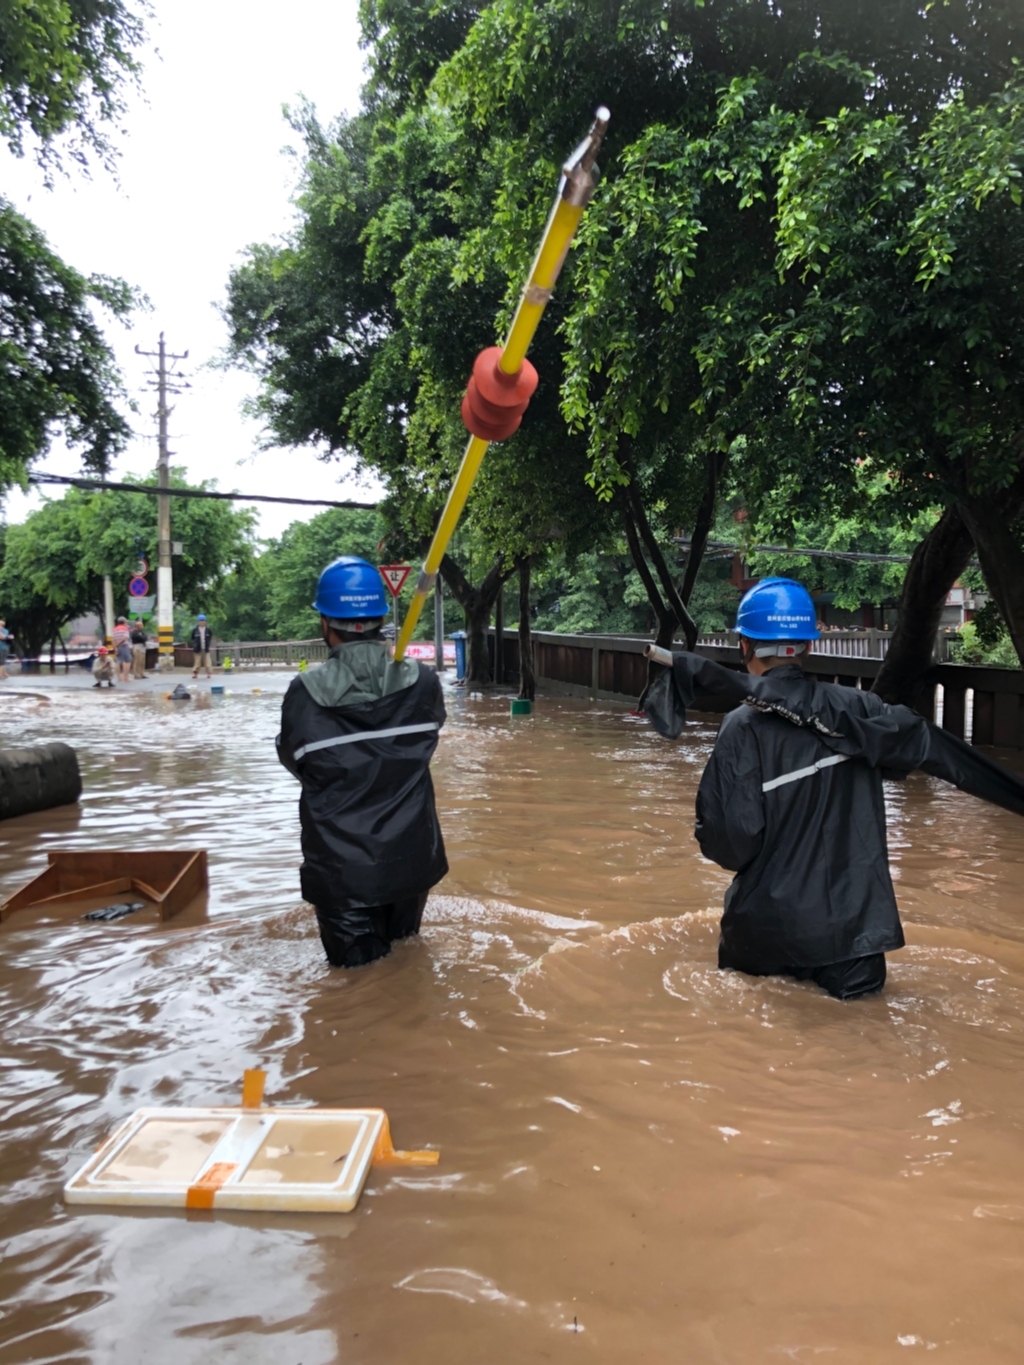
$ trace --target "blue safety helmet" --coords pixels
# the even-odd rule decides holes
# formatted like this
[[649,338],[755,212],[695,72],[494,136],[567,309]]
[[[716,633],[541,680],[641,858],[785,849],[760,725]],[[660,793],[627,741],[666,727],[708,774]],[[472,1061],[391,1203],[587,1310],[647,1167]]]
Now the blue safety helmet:
[[197,617],[197,621],[205,622],[207,618],[205,614],[201,613]]
[[388,606],[380,573],[374,566],[355,556],[342,556],[327,566],[320,577],[313,609],[331,619],[381,618],[388,614]]
[[809,641],[821,638],[816,623],[816,613],[810,594],[800,583],[786,578],[768,578],[759,582],[745,594],[739,606],[735,629],[741,635],[752,640],[786,640]]

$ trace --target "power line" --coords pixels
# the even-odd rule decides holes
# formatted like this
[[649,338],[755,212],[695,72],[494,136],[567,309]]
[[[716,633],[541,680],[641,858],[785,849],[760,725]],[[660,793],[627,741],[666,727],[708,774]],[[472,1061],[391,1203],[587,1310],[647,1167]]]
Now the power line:
[[[853,551],[840,551],[806,548],[797,548],[768,545],[745,546],[723,542],[707,540],[706,549],[729,553],[739,553],[745,556],[756,554],[769,554],[786,557],[806,556],[843,561],[858,561],[909,564],[912,557],[908,555],[887,554]],[[678,537],[674,539],[683,550],[693,548],[690,538]],[[971,560],[969,567],[980,567],[978,561]]]
[[[33,472],[26,477],[31,485],[69,485],[85,490],[115,490],[157,496],[163,493],[171,497],[328,507],[357,510],[376,510],[381,504],[344,500],[310,499],[169,487],[163,490],[156,485],[143,485],[80,477]],[[843,551],[763,545],[748,546],[708,539],[705,548],[710,551],[748,555],[767,554],[789,557],[803,556],[837,560],[906,564],[911,562],[911,555],[885,554],[856,551]],[[692,541],[685,537],[676,537],[674,542],[686,551],[692,547]],[[969,567],[980,568],[978,560],[971,560]]]
[[34,472],[28,474],[28,483],[38,485],[70,485],[87,491],[96,490],[111,490],[145,494],[151,496],[166,495],[172,497],[210,499],[231,501],[277,503],[293,505],[330,507],[360,510],[375,510],[379,504],[346,500],[338,501],[284,497],[170,487],[163,489],[156,485],[143,485],[88,478]]

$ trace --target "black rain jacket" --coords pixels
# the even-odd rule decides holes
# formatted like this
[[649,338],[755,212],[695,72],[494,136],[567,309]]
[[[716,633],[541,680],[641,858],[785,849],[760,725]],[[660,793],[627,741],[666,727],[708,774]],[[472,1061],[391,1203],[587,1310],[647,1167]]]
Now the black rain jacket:
[[762,975],[815,967],[898,948],[904,941],[889,873],[882,780],[919,768],[1003,807],[1024,815],[1024,780],[903,706],[889,706],[873,693],[814,680],[797,665],[782,665],[759,678],[734,672],[692,654],[676,654],[672,669],[660,670],[646,697],[647,714],[661,734],[676,737],[697,691],[714,693],[743,703],[725,717],[698,791],[696,835],[705,856],[737,874],[726,895],[718,964]]
[[[412,682],[373,698],[357,687],[349,694],[356,699],[349,704],[321,705],[313,695],[320,670],[294,678],[285,696],[277,747],[280,761],[301,781],[300,816],[302,849],[301,888],[304,899],[324,911],[382,906],[422,893],[444,878],[448,868],[429,768],[446,715],[437,674],[415,663],[385,665],[380,645],[382,671],[403,669]],[[364,659],[372,646],[370,642],[338,646],[330,657]]]

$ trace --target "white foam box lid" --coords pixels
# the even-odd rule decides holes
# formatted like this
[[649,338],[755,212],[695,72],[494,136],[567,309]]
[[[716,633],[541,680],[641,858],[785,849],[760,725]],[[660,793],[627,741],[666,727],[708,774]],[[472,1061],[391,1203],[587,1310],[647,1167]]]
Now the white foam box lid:
[[352,1211],[359,1199],[386,1116],[381,1109],[209,1108],[144,1108],[135,1112],[112,1134],[64,1187],[65,1201],[72,1204],[190,1207],[242,1210]]

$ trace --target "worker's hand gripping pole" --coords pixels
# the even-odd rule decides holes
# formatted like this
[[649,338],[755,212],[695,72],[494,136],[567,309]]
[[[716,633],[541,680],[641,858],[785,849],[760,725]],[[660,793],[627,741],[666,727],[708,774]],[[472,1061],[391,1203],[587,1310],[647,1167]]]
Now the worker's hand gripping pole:
[[463,421],[472,435],[422,568],[411,604],[396,645],[395,658],[402,659],[424,605],[433,587],[443,557],[491,441],[506,439],[516,430],[537,383],[536,372],[525,357],[596,182],[593,166],[610,117],[608,109],[599,107],[589,133],[564,166],[556,199],[504,347],[487,349],[478,356],[463,404]]

